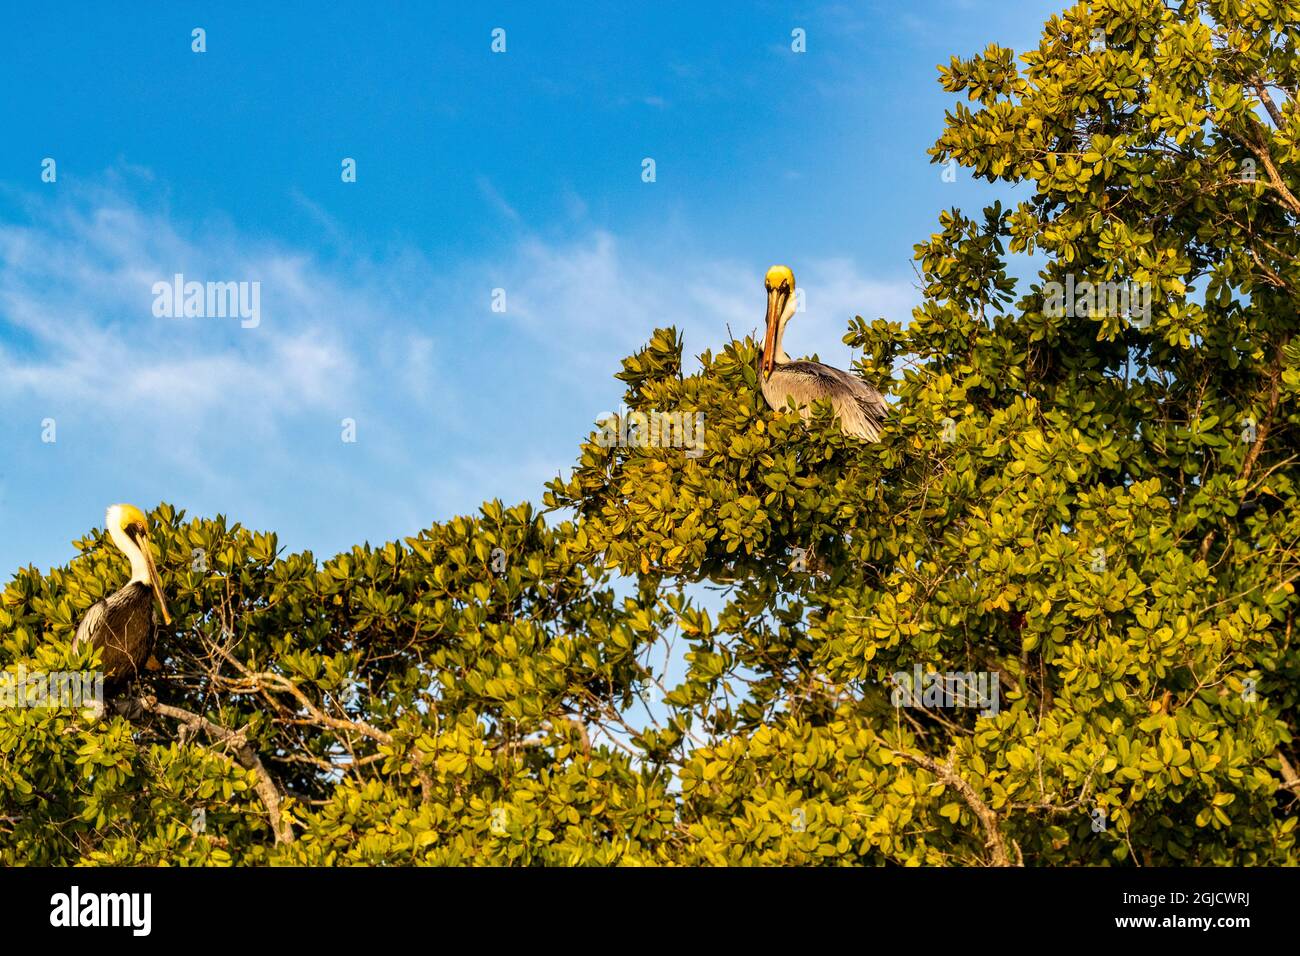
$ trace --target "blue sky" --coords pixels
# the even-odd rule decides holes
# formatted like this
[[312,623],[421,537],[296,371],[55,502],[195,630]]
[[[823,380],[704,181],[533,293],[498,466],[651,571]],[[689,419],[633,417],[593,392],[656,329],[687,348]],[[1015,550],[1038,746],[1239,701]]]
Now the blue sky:
[[[853,314],[905,320],[917,297],[910,256],[945,206],[978,207],[994,193],[964,177],[946,184],[926,155],[951,101],[937,86],[935,65],[998,42],[1023,52],[1061,2],[936,3],[354,4],[323,12],[307,4],[27,5],[7,11],[0,56],[0,372],[0,573],[67,562],[72,538],[101,523],[106,504],[171,502],[193,514],[223,514],[325,557],[360,541],[383,542],[476,507],[485,498],[538,500],[544,481],[568,467],[595,418],[619,403],[618,362],[660,325],[677,324],[694,354],[759,327],[763,313],[762,271],[775,261],[793,267],[808,301],[788,335],[787,349],[845,366],[852,356],[839,339]],[[261,322],[255,329],[230,319],[154,317],[152,285],[180,273],[190,280],[260,282]],[[340,181],[343,158],[356,159],[357,182]],[[791,52],[792,29],[806,30],[807,53]],[[492,29],[506,30],[506,53],[491,53]],[[191,52],[193,28],[206,30],[206,53]],[[356,420],[356,443],[341,441],[342,419]],[[506,313],[490,310],[494,288],[506,290]],[[44,158],[56,160],[57,181],[41,182]],[[655,159],[656,182],[641,181],[643,158]],[[42,441],[44,420],[55,420],[55,442]]]

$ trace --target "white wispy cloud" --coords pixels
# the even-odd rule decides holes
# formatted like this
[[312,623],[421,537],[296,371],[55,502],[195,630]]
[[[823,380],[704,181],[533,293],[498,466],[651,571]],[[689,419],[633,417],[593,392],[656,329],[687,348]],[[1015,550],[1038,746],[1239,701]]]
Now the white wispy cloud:
[[510,204],[495,186],[488,177],[480,174],[475,181],[480,192],[493,208],[503,217],[513,222],[521,222],[521,217],[517,210]]
[[[92,418],[99,410],[140,415],[162,408],[167,416],[189,426],[227,405],[233,395],[277,409],[295,410],[317,404],[350,382],[355,362],[339,335],[319,321],[326,305],[354,307],[365,302],[315,268],[308,257],[231,235],[203,241],[181,235],[164,211],[142,209],[113,194],[93,192],[34,205],[28,225],[0,224],[0,320],[25,338],[26,348],[0,340],[0,394],[78,405]],[[261,281],[265,322],[257,329],[241,329],[238,319],[154,317],[152,286],[179,273],[198,281]]]

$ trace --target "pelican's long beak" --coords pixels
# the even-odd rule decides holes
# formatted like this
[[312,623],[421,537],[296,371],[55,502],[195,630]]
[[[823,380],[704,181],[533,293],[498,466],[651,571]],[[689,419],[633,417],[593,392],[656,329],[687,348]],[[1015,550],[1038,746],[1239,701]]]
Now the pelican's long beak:
[[161,610],[165,624],[170,625],[171,620],[164,596],[161,579],[156,567],[147,535],[140,534],[136,541],[143,554],[147,568],[151,588]]
[[783,313],[789,293],[779,288],[768,289],[768,305],[766,319],[766,328],[762,358],[761,369],[764,376],[770,375],[774,367],[779,329],[780,318]]

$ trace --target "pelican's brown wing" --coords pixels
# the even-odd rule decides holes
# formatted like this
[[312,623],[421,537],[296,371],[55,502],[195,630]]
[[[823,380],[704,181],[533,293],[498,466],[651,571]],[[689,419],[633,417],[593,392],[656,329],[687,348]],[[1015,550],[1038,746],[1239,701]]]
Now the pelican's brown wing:
[[106,686],[112,688],[128,683],[142,670],[152,651],[155,633],[153,614],[153,595],[149,586],[140,582],[133,582],[89,608],[78,626],[73,647],[80,647],[87,643],[100,648]]
[[845,433],[869,441],[878,441],[888,407],[881,393],[854,375],[813,361],[801,360],[778,365],[763,383],[763,393],[769,404],[776,410],[783,409],[792,398],[804,417],[808,417],[811,403],[820,399],[830,400]]

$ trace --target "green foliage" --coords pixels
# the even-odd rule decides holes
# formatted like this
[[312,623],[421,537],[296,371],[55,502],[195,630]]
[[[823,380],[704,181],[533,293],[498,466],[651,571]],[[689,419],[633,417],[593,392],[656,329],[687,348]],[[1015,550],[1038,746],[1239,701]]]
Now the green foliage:
[[[157,652],[165,668],[147,681],[158,701],[242,735],[239,740],[155,710],[96,719],[69,709],[0,708],[0,863],[866,864],[1295,864],[1299,658],[1292,635],[1300,562],[1297,496],[1300,291],[1300,2],[1112,0],[1080,4],[1046,24],[1039,48],[1018,58],[997,46],[940,70],[944,87],[976,105],[956,104],[931,157],[1020,188],[1016,207],[942,213],[937,234],[915,248],[926,296],[909,323],[855,319],[845,340],[863,351],[858,372],[891,392],[895,408],[878,445],[843,438],[826,407],[807,422],[768,410],[758,389],[756,343],[732,341],[685,375],[677,332],[661,329],[619,374],[633,411],[704,413],[707,449],[604,447],[593,432],[570,475],[549,485],[544,512],[492,503],[400,543],[356,548],[327,562],[281,552],[272,536],[158,507],[152,529],[175,620]],[[98,533],[65,569],[20,571],[0,599],[0,667],[49,671],[90,666],[69,641],[85,608],[123,583],[126,565]],[[997,675],[999,709],[896,707],[890,676],[914,669]],[[1149,324],[1114,311],[1049,309],[1050,283],[1135,282],[1151,290]],[[1018,295],[1012,275],[1032,252],[1038,278]],[[261,771],[239,757],[241,741],[261,757]]]

